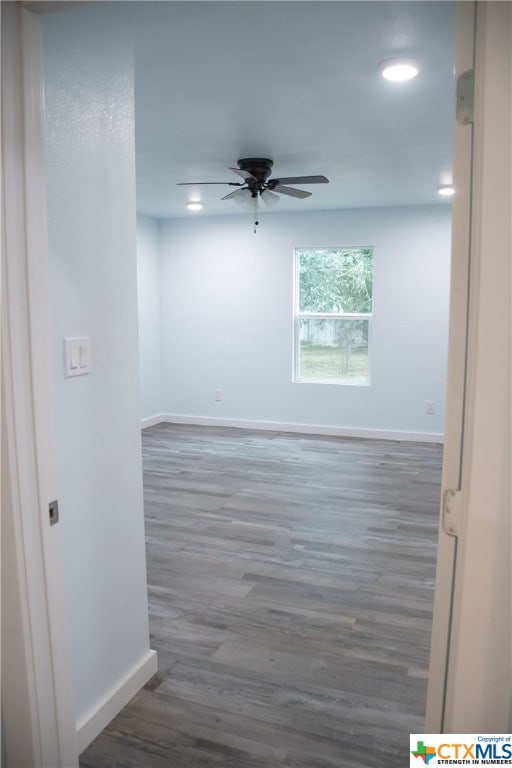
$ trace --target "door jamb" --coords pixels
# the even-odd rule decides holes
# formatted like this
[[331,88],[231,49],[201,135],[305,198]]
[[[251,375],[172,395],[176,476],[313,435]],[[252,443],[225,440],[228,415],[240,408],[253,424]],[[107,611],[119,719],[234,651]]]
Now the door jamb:
[[[14,598],[20,607],[19,635],[22,639],[27,684],[3,699],[3,739],[6,759],[15,764],[20,741],[31,733],[31,749],[35,766],[75,768],[78,762],[66,622],[61,598],[62,525],[49,527],[48,503],[56,498],[55,447],[53,401],[50,359],[50,312],[48,286],[48,242],[46,208],[46,181],[43,108],[44,100],[43,53],[40,22],[34,14],[15,3],[2,3],[2,241],[3,249],[2,302],[2,416],[5,435],[5,454],[2,464],[2,500],[9,503],[12,540],[4,543],[12,548],[16,574],[2,574],[4,585],[15,590]],[[24,697],[31,724],[16,722],[16,696]]]
[[[456,190],[452,210],[451,280],[444,453],[441,489],[441,508],[447,491],[461,489],[466,400],[470,270],[471,262],[471,237],[473,125],[454,122],[453,182]],[[456,537],[447,534],[440,523],[439,533],[428,690],[425,723],[425,733],[440,733],[444,732],[448,671],[449,667],[453,602],[458,543]],[[456,38],[455,42],[456,78],[474,67],[476,2],[456,3]]]

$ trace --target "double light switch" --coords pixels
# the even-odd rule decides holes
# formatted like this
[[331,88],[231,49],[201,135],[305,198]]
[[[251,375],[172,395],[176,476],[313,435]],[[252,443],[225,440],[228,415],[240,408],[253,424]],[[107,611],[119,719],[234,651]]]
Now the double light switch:
[[73,338],[64,338],[65,373],[66,377],[70,377],[74,376],[83,375],[90,373],[90,337],[75,337]]

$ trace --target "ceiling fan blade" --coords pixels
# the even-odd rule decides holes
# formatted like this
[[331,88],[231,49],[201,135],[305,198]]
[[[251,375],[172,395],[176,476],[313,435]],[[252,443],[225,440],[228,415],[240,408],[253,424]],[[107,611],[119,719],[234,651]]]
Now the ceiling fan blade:
[[190,185],[194,186],[201,185],[226,185],[235,186],[239,187],[244,185],[242,183],[228,182],[183,182],[181,183],[177,183],[177,186],[183,186]]
[[296,189],[278,184],[274,187],[272,191],[287,195],[299,198],[305,198],[311,196],[312,193],[308,191]]
[[325,183],[329,183],[329,181],[325,176],[321,175],[316,175],[312,176],[301,176],[281,178],[281,177],[274,179],[270,179],[268,183],[271,184],[276,181],[279,184],[310,184]]
[[237,168],[229,167],[230,168],[228,169],[233,171],[246,180],[249,179],[254,179],[257,178],[252,175],[249,171],[243,170]]

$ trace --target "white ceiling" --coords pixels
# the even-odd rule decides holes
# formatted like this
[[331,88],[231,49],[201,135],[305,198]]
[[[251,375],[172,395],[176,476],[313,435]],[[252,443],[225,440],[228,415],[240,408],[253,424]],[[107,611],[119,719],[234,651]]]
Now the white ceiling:
[[[135,82],[136,116],[137,191],[139,212],[158,217],[194,216],[184,207],[191,196],[203,200],[205,208],[199,215],[235,213],[240,209],[234,202],[219,200],[234,187],[215,186],[177,187],[177,181],[241,181],[229,168],[241,157],[268,157],[274,161],[274,176],[325,174],[331,183],[306,187],[314,195],[302,201],[282,196],[276,210],[310,211],[315,209],[440,203],[435,186],[451,179],[451,149],[454,91],[454,4],[450,2],[223,2],[206,2],[156,2],[137,5]],[[421,67],[416,80],[401,84],[387,82],[379,75],[379,62],[399,56],[414,57]]]
[[[450,2],[316,2],[230,1],[229,2],[150,2],[129,6],[136,15],[136,59],[135,67],[137,190],[139,211],[159,218],[235,213],[240,210],[233,201],[219,200],[234,187],[214,186],[176,187],[178,181],[240,181],[229,169],[242,157],[267,157],[274,160],[274,176],[325,174],[331,183],[306,187],[314,196],[301,200],[282,196],[276,210],[285,211],[441,203],[435,186],[451,180],[451,144],[454,92],[454,4]],[[387,82],[379,75],[379,62],[396,57],[416,58],[421,70],[416,80],[401,84]],[[203,200],[204,211],[191,215],[184,207],[190,198]]]

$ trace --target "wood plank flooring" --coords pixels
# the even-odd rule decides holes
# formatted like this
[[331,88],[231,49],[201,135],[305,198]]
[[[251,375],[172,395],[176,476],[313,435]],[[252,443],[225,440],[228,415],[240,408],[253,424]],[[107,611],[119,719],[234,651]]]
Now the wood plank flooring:
[[439,445],[311,436],[162,424],[143,430],[143,448],[151,645],[159,654],[159,672],[81,756],[81,768],[398,768],[408,763],[408,733],[422,731],[431,626],[442,452]]

